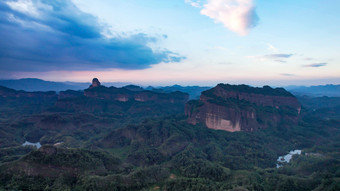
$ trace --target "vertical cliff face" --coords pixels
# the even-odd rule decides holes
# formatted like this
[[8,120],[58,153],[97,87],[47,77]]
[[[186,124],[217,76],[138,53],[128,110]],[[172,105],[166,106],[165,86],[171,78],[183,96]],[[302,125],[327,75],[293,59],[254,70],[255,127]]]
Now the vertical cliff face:
[[238,131],[252,131],[271,126],[276,126],[279,124],[297,124],[299,114],[301,106],[295,97],[284,89],[280,88],[273,89],[268,86],[261,88],[254,88],[244,85],[235,86],[224,84],[219,84],[216,87],[201,93],[200,101],[191,101],[186,104],[185,112],[188,117],[188,122],[192,124],[203,123],[209,128],[233,132]]

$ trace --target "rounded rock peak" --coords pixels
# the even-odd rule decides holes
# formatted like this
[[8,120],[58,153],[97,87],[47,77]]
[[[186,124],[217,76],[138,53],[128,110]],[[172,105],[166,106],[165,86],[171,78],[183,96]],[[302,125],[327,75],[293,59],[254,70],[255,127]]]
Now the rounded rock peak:
[[92,88],[101,86],[101,84],[97,78],[93,78],[92,83],[92,85],[90,87]]

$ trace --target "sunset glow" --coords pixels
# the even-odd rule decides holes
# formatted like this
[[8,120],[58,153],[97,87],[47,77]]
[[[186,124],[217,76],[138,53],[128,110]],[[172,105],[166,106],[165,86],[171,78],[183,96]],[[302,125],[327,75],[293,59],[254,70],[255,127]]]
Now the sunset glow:
[[0,2],[1,55],[0,60],[0,74],[2,79],[12,79],[32,77],[56,81],[71,81],[86,82],[96,76],[107,82],[130,82],[144,85],[153,84],[213,85],[220,82],[227,83],[246,83],[256,85],[308,85],[334,83],[340,83],[340,57],[338,53],[340,46],[339,28],[340,22],[338,10],[340,3],[335,1],[279,1],[272,2],[261,0],[210,0],[138,1],[134,0],[122,1],[103,1],[99,4],[93,0],[66,0],[55,2],[48,2],[37,0],[21,0]]

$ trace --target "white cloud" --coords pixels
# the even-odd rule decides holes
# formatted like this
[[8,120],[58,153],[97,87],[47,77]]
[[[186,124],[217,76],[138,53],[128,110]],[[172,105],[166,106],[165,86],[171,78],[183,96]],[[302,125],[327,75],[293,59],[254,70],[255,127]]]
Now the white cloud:
[[201,2],[200,0],[185,0],[185,3],[192,5],[191,6],[199,8],[202,7]]
[[[207,0],[207,2],[203,5],[203,9],[201,10],[201,14],[207,16],[211,18],[218,23],[222,23],[226,28],[243,36],[248,34],[249,30],[257,25],[258,18],[253,4],[253,0]],[[190,4],[195,7],[202,7],[200,0],[185,0],[185,2]]]
[[8,14],[7,17],[8,21],[11,22],[19,24],[25,28],[37,29],[45,31],[52,31],[54,30],[50,27],[41,23],[33,21],[29,21],[21,19],[22,18],[17,17],[12,14]]
[[38,0],[33,0],[35,1],[29,0],[20,0],[16,1],[7,1],[6,3],[10,8],[14,10],[22,13],[28,15],[35,17],[40,17],[41,15],[41,11],[40,13],[39,9],[51,10],[53,8],[50,6],[46,5],[42,3]]
[[263,62],[264,61],[272,61],[284,63],[288,62],[285,60],[295,55],[293,54],[268,54],[270,55],[256,56],[247,56],[247,58],[249,58],[259,61]]
[[33,16],[37,16],[39,15],[38,11],[34,5],[32,1],[28,0],[21,0],[17,1],[9,1],[5,3],[14,10]]
[[269,50],[276,53],[277,51],[278,53],[278,49],[273,45],[269,43],[267,43],[267,46],[268,50]]

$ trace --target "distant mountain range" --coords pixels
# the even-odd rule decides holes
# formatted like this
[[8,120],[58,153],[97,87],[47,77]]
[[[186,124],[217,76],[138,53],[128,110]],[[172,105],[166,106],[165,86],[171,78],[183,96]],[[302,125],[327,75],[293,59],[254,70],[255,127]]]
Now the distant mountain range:
[[[3,86],[17,90],[32,91],[55,91],[60,92],[58,91],[73,90],[82,90],[88,88],[90,85],[90,83],[68,82],[61,82],[45,81],[40,79],[32,78],[23,78],[25,79],[9,80],[0,80],[0,86]],[[117,87],[121,87],[125,86],[127,90],[128,89],[153,90],[151,91],[162,93],[169,93],[179,91],[190,94],[190,99],[199,99],[201,92],[211,88],[212,87],[188,86],[182,86],[178,85],[161,87],[153,87],[151,86],[144,88],[138,86],[130,85],[132,83],[126,82],[104,82],[101,84],[108,87],[112,86]]]
[[301,96],[305,95],[315,97],[320,97],[324,96],[333,97],[340,97],[340,85],[339,85],[327,84],[329,85],[310,86],[309,87],[305,86],[288,86],[284,88],[286,89],[292,93],[297,96]]
[[[32,78],[25,78],[23,79],[22,79],[0,80],[0,86],[3,86],[17,90],[32,91],[54,91],[75,90],[82,90],[88,88],[90,85],[90,83],[70,82],[61,82],[45,81],[40,79]],[[111,86],[120,87],[130,84],[128,83],[118,82],[114,82],[112,83],[103,83],[103,85],[107,86]]]
[[[89,87],[90,83],[70,82],[61,82],[45,81],[40,79],[32,78],[23,78],[25,79],[9,80],[0,80],[0,86],[3,86],[17,90],[32,91],[53,91],[76,90],[81,90],[85,89]],[[340,97],[340,85],[328,84],[330,85],[308,86],[289,86],[283,87],[288,91],[297,96],[301,96],[305,95],[313,97],[320,97],[324,96],[333,97]],[[190,99],[199,99],[200,94],[204,91],[209,89],[212,87],[190,86],[186,86],[175,85],[171,86],[164,86],[154,87],[150,86],[143,89],[159,92],[168,93],[178,91],[184,92],[189,94]],[[121,87],[126,86],[132,84],[127,82],[114,82],[108,83],[103,82],[102,84],[108,87],[112,86],[117,87]]]

